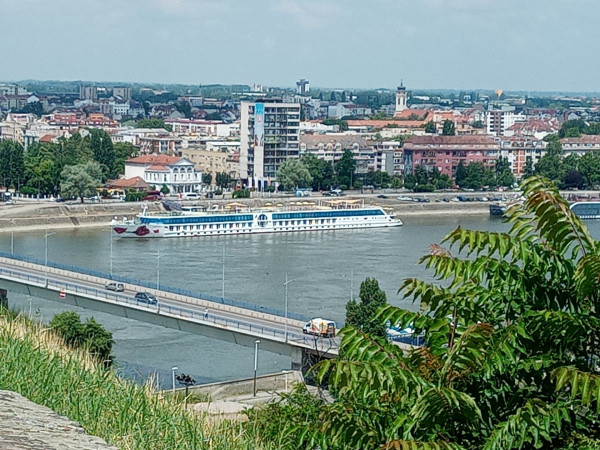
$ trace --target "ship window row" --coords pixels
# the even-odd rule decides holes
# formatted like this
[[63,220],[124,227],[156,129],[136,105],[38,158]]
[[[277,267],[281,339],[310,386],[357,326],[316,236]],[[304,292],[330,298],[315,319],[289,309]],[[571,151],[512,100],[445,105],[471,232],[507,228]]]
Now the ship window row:
[[223,223],[213,224],[183,225],[173,225],[169,226],[169,231],[196,231],[217,230],[224,229],[243,228],[252,228],[252,222],[245,222],[243,223]]
[[184,217],[162,218],[145,219],[144,222],[149,223],[158,223],[168,225],[191,224],[199,223],[224,222],[235,222],[252,221],[252,215],[237,215],[233,216],[218,216],[196,217]]
[[277,213],[273,214],[273,220],[299,219],[312,218],[342,217],[384,215],[383,211],[379,210],[333,210],[331,211],[305,212]]

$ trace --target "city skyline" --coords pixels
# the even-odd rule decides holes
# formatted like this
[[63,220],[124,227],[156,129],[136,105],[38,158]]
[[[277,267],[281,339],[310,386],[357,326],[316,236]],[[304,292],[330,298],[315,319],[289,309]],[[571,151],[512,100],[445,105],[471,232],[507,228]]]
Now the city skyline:
[[31,0],[7,0],[0,18],[0,39],[7,44],[0,47],[0,78],[7,81],[32,80],[91,80],[130,83],[185,84],[261,84],[269,86],[293,87],[298,78],[307,78],[314,87],[367,89],[384,88],[393,89],[402,80],[410,89],[489,90],[551,92],[598,92],[595,74],[600,70],[600,62],[588,56],[595,54],[600,31],[596,26],[600,13],[591,0],[568,3],[556,0],[534,0],[527,2],[487,0],[426,0],[418,4],[407,1],[377,0],[369,3],[337,0],[278,0],[245,2],[194,0],[107,1],[85,0],[78,2],[63,0],[40,4]]

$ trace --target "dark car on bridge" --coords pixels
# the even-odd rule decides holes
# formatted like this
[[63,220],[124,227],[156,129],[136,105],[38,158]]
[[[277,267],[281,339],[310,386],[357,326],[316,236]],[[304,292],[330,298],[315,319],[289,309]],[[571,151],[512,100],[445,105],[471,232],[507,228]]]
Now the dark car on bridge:
[[136,301],[139,302],[146,303],[150,305],[156,305],[158,302],[155,296],[149,293],[145,292],[137,292],[135,296]]

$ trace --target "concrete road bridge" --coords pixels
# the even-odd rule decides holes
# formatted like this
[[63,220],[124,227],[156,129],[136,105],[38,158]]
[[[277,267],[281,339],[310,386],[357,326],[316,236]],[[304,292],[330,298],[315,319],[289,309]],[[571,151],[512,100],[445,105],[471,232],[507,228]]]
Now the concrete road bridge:
[[[159,325],[251,347],[259,340],[260,350],[267,351],[291,357],[291,369],[296,370],[306,369],[320,359],[336,357],[340,343],[338,338],[322,338],[303,334],[302,327],[308,319],[291,313],[286,317],[273,311],[265,311],[259,306],[227,299],[204,295],[166,286],[159,289],[151,283],[114,276],[86,269],[0,252],[0,286],[10,292],[15,292]],[[158,298],[158,305],[150,305],[136,301],[135,296],[136,292],[150,292]],[[112,281],[123,283],[125,292],[114,292],[106,289],[106,285]]]

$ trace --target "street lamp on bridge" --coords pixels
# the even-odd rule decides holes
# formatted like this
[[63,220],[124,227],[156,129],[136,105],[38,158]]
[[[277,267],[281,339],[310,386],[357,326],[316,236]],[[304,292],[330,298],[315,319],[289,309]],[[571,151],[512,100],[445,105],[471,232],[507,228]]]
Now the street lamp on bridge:
[[53,232],[49,233],[47,229],[46,228],[45,237],[45,264],[44,262],[45,270],[45,287],[48,287],[48,237],[57,233]]
[[286,280],[283,285],[285,286],[285,304],[284,308],[285,322],[285,341],[287,344],[288,338],[288,284],[297,280],[293,279],[289,280],[288,278],[288,274],[286,272]]
[[157,279],[156,284],[157,296],[160,289],[160,258],[162,257],[160,254],[160,249],[158,249],[156,258],[157,260]]
[[257,385],[257,374],[258,354],[258,347],[260,343],[260,340],[255,340],[254,365],[254,375],[253,392],[253,396],[256,397]]

